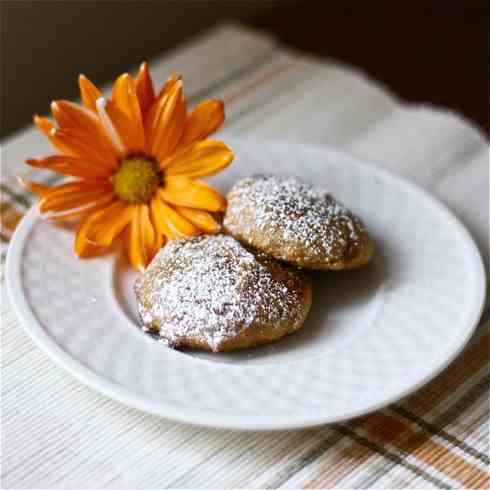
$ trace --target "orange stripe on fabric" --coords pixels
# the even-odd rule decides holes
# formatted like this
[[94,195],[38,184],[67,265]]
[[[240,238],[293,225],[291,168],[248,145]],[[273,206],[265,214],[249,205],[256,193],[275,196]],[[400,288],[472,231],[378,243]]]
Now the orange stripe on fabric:
[[301,488],[305,489],[318,488],[335,488],[337,483],[368,460],[374,454],[372,450],[362,445],[355,441],[347,447],[342,448],[335,453],[330,459],[320,466],[315,478],[307,481],[301,484]]
[[[476,480],[481,481],[487,476],[486,472],[473,465],[452,450],[432,440],[427,440],[417,449],[413,451],[412,455],[425,462],[442,473],[455,480],[459,481],[464,487],[469,488],[469,482]],[[413,441],[413,445],[417,444],[417,441]],[[409,446],[408,450],[411,450]]]
[[451,478],[464,484],[470,479],[483,477],[486,473],[470,463],[450,449],[434,441],[428,433],[416,432],[406,423],[384,414],[380,413],[365,418],[361,421],[360,425],[370,436],[376,442],[382,445],[390,443],[403,453],[408,454]]
[[[332,488],[346,476],[368,460],[374,454],[373,450],[360,444],[356,441],[352,441],[351,445],[341,450],[342,451],[338,457],[342,458],[339,464],[332,467],[332,461],[328,460],[317,472],[315,479],[310,480],[303,485],[302,488]],[[387,443],[392,443],[407,432],[407,425],[390,416],[381,413],[377,413],[359,420],[357,426],[363,428],[370,436],[375,435],[370,439],[375,443],[380,443],[379,446],[382,447]]]
[[[490,336],[486,333],[483,338],[468,348],[449,369],[404,404],[422,416],[445,398],[461,385],[469,376],[479,371],[487,358],[486,341]],[[355,424],[367,431],[373,440],[383,446],[387,443],[391,443],[404,451],[410,451],[409,446],[405,447],[400,443],[396,444],[398,439],[413,438],[411,443],[414,457],[436,468],[439,463],[433,461],[423,453],[416,452],[415,448],[424,444],[432,444],[431,434],[422,433],[415,433],[408,424],[382,412],[378,412],[360,420]],[[320,468],[316,477],[305,484],[304,488],[332,487],[349,473],[355,469],[357,465],[364,462],[372,455],[372,451],[352,440],[352,446],[343,450],[343,454],[353,450],[362,454],[357,461],[347,461],[337,467],[338,473],[334,473],[332,468],[325,475],[325,468]],[[478,468],[463,460],[469,473],[468,478],[473,479],[482,477],[481,472]],[[442,382],[443,390],[437,392],[437,385]],[[429,400],[424,400],[427,395],[431,396]],[[451,451],[447,450],[448,454],[452,455]],[[442,464],[448,464],[446,459]],[[424,461],[424,457],[430,462]],[[441,445],[437,444],[436,448]]]
[[16,210],[7,202],[2,202],[0,206],[0,223],[2,230],[6,230],[11,233],[15,228],[21,219],[23,215]]
[[468,479],[464,481],[465,488],[482,489],[489,489],[490,487],[490,476],[486,471],[483,476],[481,475],[474,475],[473,478]]

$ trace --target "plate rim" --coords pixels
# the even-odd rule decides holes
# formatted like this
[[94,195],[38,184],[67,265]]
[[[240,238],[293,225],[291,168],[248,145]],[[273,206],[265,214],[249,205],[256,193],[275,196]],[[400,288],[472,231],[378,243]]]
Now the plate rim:
[[272,139],[230,137],[226,140],[252,144],[283,145],[294,145],[312,151],[322,151],[333,155],[337,154],[354,165],[362,167],[415,192],[422,198],[426,199],[446,217],[462,234],[476,275],[475,282],[478,289],[472,312],[469,316],[466,332],[449,354],[437,360],[437,367],[420,378],[418,382],[366,408],[355,409],[338,416],[296,415],[290,414],[275,417],[251,415],[247,416],[241,415],[217,413],[210,409],[202,410],[179,407],[160,399],[156,401],[147,396],[135,393],[85,366],[81,361],[64,350],[45,330],[37,319],[28,302],[22,287],[14,287],[15,284],[21,285],[21,258],[29,231],[40,218],[35,205],[25,214],[16,228],[9,244],[5,267],[6,290],[14,312],[21,322],[24,329],[39,347],[54,361],[82,383],[105,396],[138,410],[179,422],[211,428],[218,428],[240,430],[284,430],[305,428],[340,422],[368,414],[387,406],[415,392],[442,372],[462,351],[474,333],[483,312],[486,297],[487,283],[484,263],[480,252],[472,236],[465,226],[448,207],[425,189],[412,181],[380,167],[375,161],[363,158],[327,145],[320,145]]

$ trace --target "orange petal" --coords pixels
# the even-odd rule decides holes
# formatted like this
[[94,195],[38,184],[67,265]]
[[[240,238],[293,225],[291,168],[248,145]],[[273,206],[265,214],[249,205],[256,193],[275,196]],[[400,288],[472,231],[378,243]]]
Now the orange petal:
[[146,266],[148,264],[152,257],[153,250],[155,242],[155,233],[153,225],[150,218],[149,206],[146,204],[141,204],[138,209],[141,241],[144,249],[147,256]]
[[107,101],[104,106],[101,105],[101,111],[105,110],[106,113],[112,124],[113,130],[119,135],[123,148],[124,146],[125,153],[140,153],[144,151],[145,147],[144,135],[134,130],[134,125],[126,113],[120,110],[113,101]]
[[99,200],[108,195],[112,195],[112,190],[110,185],[106,183],[100,183],[93,181],[78,181],[68,183],[53,187],[44,195],[39,203],[39,208],[41,212],[56,211],[64,211],[76,209]]
[[89,242],[87,238],[87,234],[91,228],[93,223],[98,215],[101,211],[99,210],[89,215],[82,220],[79,226],[75,237],[74,246],[74,251],[77,256],[81,258],[91,257],[98,254],[104,248],[98,246],[93,243]]
[[165,170],[166,175],[177,176],[185,176],[190,178],[214,175],[230,164],[234,157],[233,151],[221,141],[207,140],[192,144],[173,155],[160,163]]
[[[154,257],[164,245],[166,241],[166,240],[165,236],[161,233],[158,232],[154,224],[153,224],[154,228],[155,232],[155,238],[154,242],[153,247],[152,257]],[[153,219],[152,218],[152,223],[153,223]]]
[[91,213],[82,220],[76,234],[74,245],[74,252],[79,257],[90,257],[96,255],[102,251],[104,247],[98,245],[89,238],[88,235],[95,232],[94,228],[97,226],[99,220],[105,215],[115,209],[118,202],[111,204]]
[[157,97],[154,98],[153,102],[148,111],[144,120],[147,148],[149,152],[150,146],[150,140],[149,135],[153,122],[156,118],[157,112],[161,107],[162,99],[175,89],[175,85],[182,79],[181,75],[173,72],[165,84],[164,84]]
[[[151,202],[149,208],[150,213],[150,217],[155,233],[155,238],[153,246],[153,251],[152,256],[156,255],[158,252],[164,245],[166,241],[167,233],[163,233],[160,229],[155,220],[154,212],[153,207],[153,202]],[[155,196],[152,201],[156,201],[159,199]],[[167,230],[170,235],[170,232],[167,228]]]
[[113,85],[112,94],[112,99],[118,107],[118,108],[124,112],[132,119],[141,115],[141,112],[137,96],[135,83],[132,77],[128,73],[124,73],[117,78]]
[[[111,142],[112,146],[116,152],[119,157],[123,157],[127,151],[122,138],[115,126],[111,118],[107,112],[107,107],[110,103],[103,97],[96,100],[96,106],[99,117],[100,122],[104,130],[107,137]],[[128,118],[126,115],[124,117]]]
[[30,181],[26,181],[19,177],[17,180],[18,184],[24,189],[41,197],[48,194],[51,189],[51,187],[36,182]]
[[187,118],[183,135],[181,141],[179,142],[179,146],[187,145],[204,139],[219,128],[222,124],[225,118],[224,107],[224,103],[219,100],[209,100],[201,103],[195,107]]
[[109,161],[114,161],[117,155],[113,148],[111,142],[107,137],[97,115],[90,110],[77,104],[67,101],[54,101],[51,105],[52,112],[61,130],[76,131],[85,144],[92,147],[102,156]]
[[152,259],[154,253],[155,233],[150,217],[148,205],[142,204],[138,205],[131,222],[129,236],[128,253],[129,259],[133,267],[143,272],[146,267]]
[[104,189],[111,190],[112,188],[111,184],[106,181],[95,181],[77,180],[74,180],[54,186],[48,188],[47,194],[51,196],[58,195],[68,194],[74,191],[80,190],[84,190],[89,191],[95,189]]
[[164,187],[158,190],[159,197],[168,202],[175,205],[211,211],[223,211],[226,207],[226,201],[216,190],[206,183],[200,181],[189,179],[185,177],[166,177]]
[[48,139],[54,148],[64,154],[71,154],[70,150],[60,142],[52,137],[52,132],[55,128],[54,124],[47,118],[38,116],[39,115],[34,115],[33,120],[34,124],[41,130]]
[[45,135],[45,136],[49,137],[50,131],[55,127],[54,125],[48,118],[39,116],[38,115],[34,115],[33,117],[33,121],[36,125]]
[[60,128],[65,129],[83,130],[95,137],[100,138],[101,130],[97,116],[91,111],[84,107],[69,101],[60,100],[51,102],[51,111]]
[[153,84],[148,68],[148,64],[145,62],[141,64],[136,81],[136,91],[141,111],[143,121],[144,121],[155,99],[155,96]]
[[207,233],[214,234],[219,232],[221,228],[220,224],[215,220],[211,214],[205,211],[196,209],[188,208],[180,206],[175,206],[175,210],[199,228]]
[[68,149],[69,154],[96,163],[109,169],[115,170],[118,166],[118,162],[114,154],[105,146],[100,145],[97,141],[91,140],[89,135],[84,130],[66,129],[52,129],[51,136],[56,143],[62,145]]
[[182,75],[176,72],[172,72],[169,77],[165,83],[162,87],[157,97],[157,99],[167,94],[172,90],[176,83],[182,80]]
[[167,239],[172,240],[176,238],[168,226],[167,227],[166,221],[163,217],[165,212],[163,206],[164,204],[159,198],[155,197],[152,200],[150,205],[151,217],[155,229],[158,234],[164,235]]
[[114,104],[128,117],[132,125],[132,130],[134,133],[134,139],[138,141],[142,150],[144,147],[145,135],[144,130],[142,116],[136,89],[136,85],[133,79],[129,74],[125,73],[119,77],[113,85],[112,96]]
[[68,221],[82,217],[106,207],[112,203],[115,202],[116,198],[113,194],[108,194],[86,205],[81,206],[75,210],[55,212],[50,213],[48,217],[50,220],[57,221]]
[[170,206],[164,202],[158,199],[153,199],[152,204],[152,216],[159,232],[166,235],[170,239],[179,239],[200,234],[200,230],[176,211]]
[[82,103],[85,107],[97,113],[96,106],[96,100],[101,97],[101,93],[99,89],[86,77],[82,73],[79,76],[79,85]]
[[79,177],[90,179],[97,179],[106,178],[110,176],[112,172],[106,167],[102,167],[96,163],[85,160],[80,158],[63,155],[55,155],[40,160],[32,159],[26,160],[26,163],[31,166],[38,168],[44,168],[58,173],[63,175]]
[[130,222],[135,214],[136,206],[127,204],[120,199],[106,208],[94,214],[95,217],[86,235],[87,240],[95,245],[105,247],[110,246],[115,237],[117,237]]
[[157,102],[154,110],[152,109],[148,119],[146,128],[148,140],[147,145],[150,154],[160,161],[172,153],[181,137],[184,126],[186,114],[186,104],[183,95],[182,81],[178,81],[169,92],[160,98]]

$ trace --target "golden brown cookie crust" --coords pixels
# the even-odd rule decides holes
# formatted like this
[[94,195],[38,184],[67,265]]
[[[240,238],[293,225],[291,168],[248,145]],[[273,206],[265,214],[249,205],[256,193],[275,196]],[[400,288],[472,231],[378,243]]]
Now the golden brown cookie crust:
[[232,237],[219,235],[195,237],[190,239],[171,242],[159,252],[135,287],[138,307],[144,329],[159,333],[160,337],[173,347],[188,347],[218,352],[251,347],[272,342],[301,328],[310,309],[312,297],[311,281],[304,273],[293,267],[280,263],[268,255],[249,251]]
[[360,219],[326,193],[318,191],[296,179],[272,176],[256,176],[240,180],[228,194],[228,205],[223,224],[225,232],[231,235],[243,243],[269,254],[276,258],[304,268],[324,270],[343,270],[361,267],[368,263],[372,256],[374,247]]

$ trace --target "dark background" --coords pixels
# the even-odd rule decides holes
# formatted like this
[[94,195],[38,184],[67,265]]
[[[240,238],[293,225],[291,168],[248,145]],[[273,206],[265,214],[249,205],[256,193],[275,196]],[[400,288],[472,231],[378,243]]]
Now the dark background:
[[232,18],[274,34],[284,43],[320,56],[334,58],[362,68],[405,100],[412,102],[427,102],[453,109],[465,115],[490,134],[487,62],[490,11],[488,2],[481,0],[431,0],[395,1],[391,0],[299,1],[138,1],[85,2],[64,0],[60,1],[2,1],[1,6],[1,136],[6,135],[30,122],[32,113],[46,113],[53,98],[73,98],[77,97],[76,76],[82,71],[100,83],[152,56],[179,45],[183,41],[222,20]]

